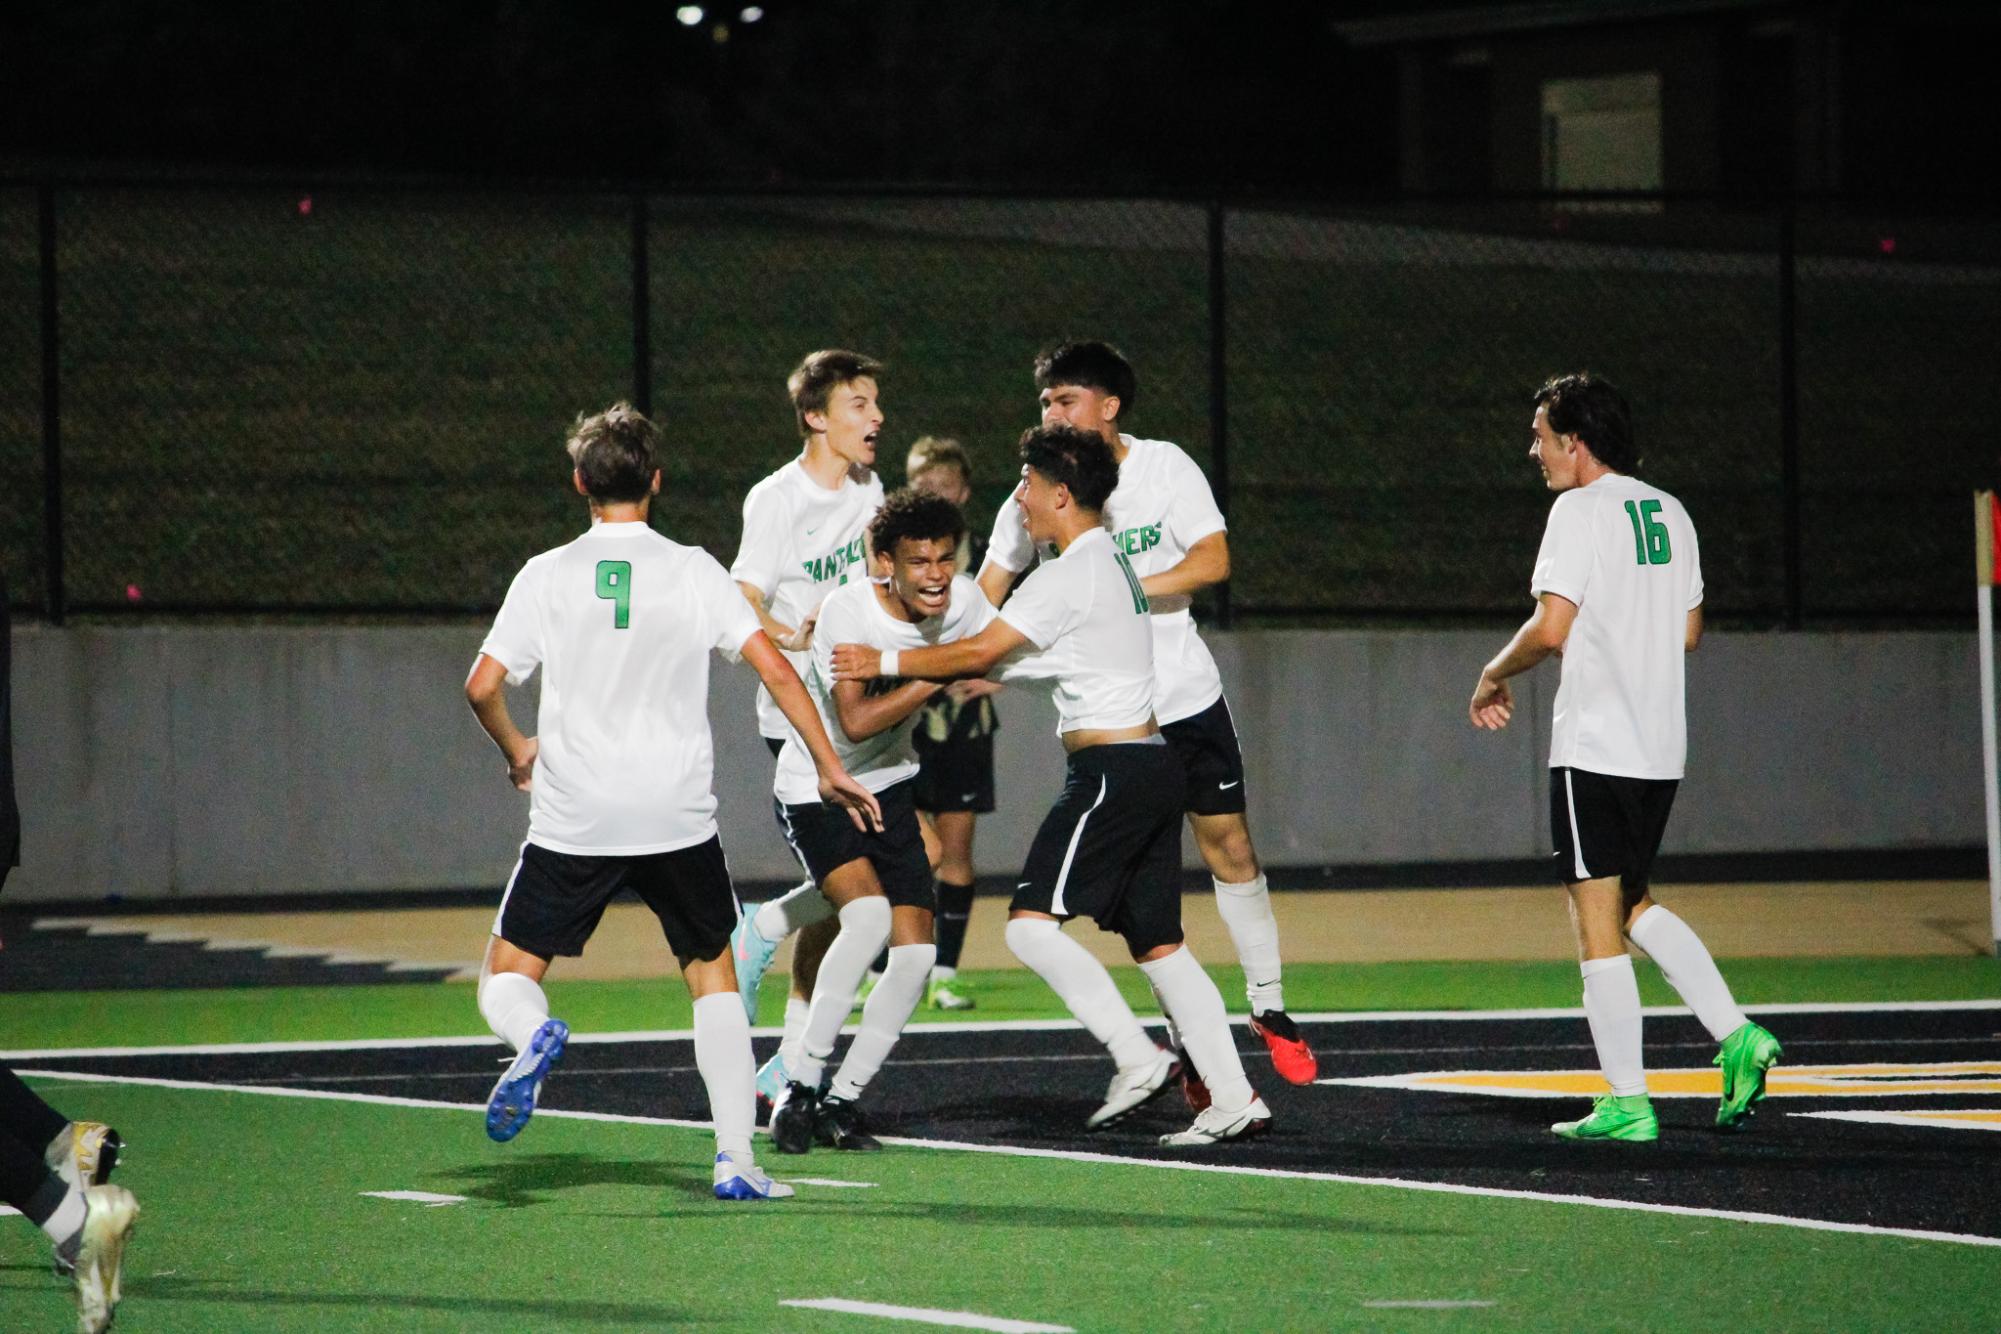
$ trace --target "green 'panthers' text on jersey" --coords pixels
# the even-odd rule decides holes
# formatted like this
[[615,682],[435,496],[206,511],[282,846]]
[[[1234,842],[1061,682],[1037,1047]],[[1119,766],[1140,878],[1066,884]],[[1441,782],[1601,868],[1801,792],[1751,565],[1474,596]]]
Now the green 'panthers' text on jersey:
[[1641,779],[1677,779],[1683,776],[1686,753],[1684,662],[1687,616],[1704,598],[1696,531],[1678,499],[1626,474],[1612,474],[1560,494],[1553,504],[1532,577],[1532,594],[1556,594],[1579,608],[1565,644],[1553,719],[1550,765]]
[[[866,575],[864,534],[883,500],[883,486],[874,473],[850,474],[832,491],[816,483],[797,459],[758,482],[745,497],[741,545],[729,572],[734,579],[759,589],[774,620],[795,627],[815,611],[830,590]],[[789,725],[762,685],[757,694],[758,731],[767,738],[782,739],[791,734]],[[809,668],[809,654],[801,652],[786,655],[803,677]]]
[[[1114,549],[1124,555],[1141,579],[1179,565],[1194,544],[1227,527],[1202,469],[1174,443],[1120,436],[1128,454],[1120,466],[1119,481],[1106,504],[1103,515]],[[1162,725],[1190,717],[1212,706],[1222,695],[1220,674],[1192,619],[1189,595],[1150,599],[1155,679],[1154,710]],[[1008,501],[996,516],[987,557],[1011,573],[1026,569],[1035,556],[1018,504]]]

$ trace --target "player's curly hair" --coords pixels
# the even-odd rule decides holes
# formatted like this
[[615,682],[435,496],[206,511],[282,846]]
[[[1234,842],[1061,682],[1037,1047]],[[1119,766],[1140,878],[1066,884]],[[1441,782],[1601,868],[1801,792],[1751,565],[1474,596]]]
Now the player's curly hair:
[[1116,347],[1102,340],[1064,341],[1037,355],[1034,367],[1034,380],[1039,391],[1062,385],[1082,386],[1118,398],[1120,402],[1118,417],[1125,419],[1137,405],[1137,378],[1132,366]]
[[602,503],[628,503],[642,500],[651,493],[652,479],[658,467],[659,432],[653,423],[629,404],[622,401],[595,415],[579,414],[565,447],[591,498]]
[[863,354],[841,349],[824,349],[810,353],[788,377],[787,386],[802,438],[808,438],[814,433],[806,421],[807,413],[825,413],[833,388],[863,378],[881,379],[884,369],[881,363]]
[[1119,466],[1108,443],[1099,435],[1060,424],[1031,428],[1020,437],[1019,452],[1024,463],[1053,482],[1067,487],[1076,503],[1089,511],[1100,512],[1118,482]]
[[871,523],[869,530],[872,548],[876,553],[893,557],[898,540],[944,540],[956,547],[966,531],[965,519],[958,507],[942,497],[911,486],[905,486],[887,495]]
[[1632,476],[1643,462],[1633,437],[1630,408],[1623,394],[1612,384],[1585,371],[1551,378],[1536,391],[1535,403],[1545,408],[1549,427],[1559,435],[1575,435],[1590,447],[1592,455],[1612,471]]

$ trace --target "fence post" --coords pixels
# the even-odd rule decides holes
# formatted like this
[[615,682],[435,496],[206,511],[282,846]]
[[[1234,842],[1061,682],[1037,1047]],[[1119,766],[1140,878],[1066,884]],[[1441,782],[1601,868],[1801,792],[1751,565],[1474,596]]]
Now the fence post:
[[59,354],[55,191],[53,181],[44,180],[38,188],[38,217],[42,398],[45,559],[45,609],[50,623],[60,626],[64,623],[66,606],[64,587],[60,407],[60,363]]
[[634,405],[641,414],[652,415],[651,396],[649,214],[647,194],[643,190],[634,193],[631,202],[631,247],[633,348],[632,393]]
[[1780,393],[1785,593],[1785,622],[1788,629],[1801,630],[1804,621],[1801,470],[1798,411],[1796,288],[1797,244],[1797,201],[1789,197],[1783,205],[1780,236],[1779,317]]
[[[1207,210],[1210,383],[1211,486],[1219,508],[1227,520],[1230,510],[1226,349],[1225,342],[1226,326],[1225,211],[1221,200],[1212,200]],[[1216,625],[1224,630],[1230,627],[1233,618],[1229,582],[1216,586]]]

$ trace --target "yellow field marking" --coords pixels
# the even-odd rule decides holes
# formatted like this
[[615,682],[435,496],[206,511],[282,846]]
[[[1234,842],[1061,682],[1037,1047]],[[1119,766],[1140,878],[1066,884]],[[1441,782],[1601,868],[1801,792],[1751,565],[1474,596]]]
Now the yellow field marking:
[[[1768,1097],[1870,1097],[1939,1094],[2001,1094],[2001,1061],[1933,1063],[1876,1063],[1775,1067],[1767,1078]],[[1324,1083],[1520,1097],[1555,1097],[1604,1094],[1610,1090],[1596,1070],[1564,1071],[1445,1071],[1318,1081]],[[1717,1098],[1721,1096],[1721,1072],[1713,1067],[1647,1071],[1648,1092],[1655,1097]]]

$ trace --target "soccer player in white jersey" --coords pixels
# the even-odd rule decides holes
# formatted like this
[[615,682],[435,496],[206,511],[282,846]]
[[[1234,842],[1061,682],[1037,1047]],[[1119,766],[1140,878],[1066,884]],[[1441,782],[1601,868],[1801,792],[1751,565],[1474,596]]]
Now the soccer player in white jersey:
[[[744,501],[742,537],[731,573],[767,633],[802,674],[808,667],[813,614],[829,591],[865,574],[866,529],[883,499],[883,487],[873,468],[884,416],[879,397],[880,364],[867,356],[838,348],[809,354],[787,379],[788,392],[803,445],[799,456],[755,485]],[[818,964],[840,929],[831,904],[809,879],[744,916],[731,937],[739,988],[747,1016],[755,1023],[758,988],[780,942],[792,931],[804,932],[795,949],[782,1046],[758,1073],[758,1094],[774,1101],[785,1085],[802,1041]],[[758,698],[758,729],[776,758],[790,730],[762,690]]]
[[[1099,435],[1109,445],[1119,469],[1117,486],[1105,504],[1104,517],[1114,543],[1138,574],[1152,610],[1156,716],[1187,774],[1186,814],[1216,892],[1216,902],[1245,974],[1251,1030],[1263,1040],[1280,1075],[1296,1085],[1310,1083],[1317,1075],[1317,1061],[1295,1022],[1285,1013],[1278,931],[1266,880],[1248,832],[1245,775],[1237,735],[1215,662],[1196,629],[1190,608],[1193,593],[1226,581],[1231,571],[1226,526],[1203,471],[1176,444],[1121,433],[1120,422],[1137,404],[1136,374],[1120,352],[1107,343],[1091,341],[1064,343],[1039,356],[1034,367],[1044,424],[1061,423]],[[1037,554],[1016,504],[1008,503],[997,514],[979,583],[996,606]],[[1183,1087],[1198,1112],[1207,1093],[1191,1079]]]
[[[693,999],[696,1062],[708,1093],[715,1129],[714,1194],[721,1199],[778,1198],[793,1192],[758,1170],[751,1152],[754,1104],[751,1045],[727,946],[738,908],[717,831],[707,697],[710,652],[748,660],[811,752],[820,792],[860,818],[879,819],[875,798],[844,772],[806,691],[719,564],[702,549],[673,542],[650,529],[646,514],[660,484],[656,430],[644,416],[621,404],[578,423],[569,442],[575,488],[589,498],[593,526],[582,537],[533,559],[516,576],[465,686],[479,724],[503,753],[513,785],[531,794],[528,836],[496,916],[478,990],[480,1013],[517,1054],[490,1097],[486,1127],[494,1140],[509,1141],[528,1123],[548,1071],[562,1056],[569,1027],[552,1016],[540,982],[554,956],[579,954],[614,895],[631,887],[659,918]],[[502,687],[521,684],[539,666],[543,673],[538,737],[526,737],[510,718]]]
[[[830,593],[820,607],[806,683],[844,766],[880,803],[883,824],[878,832],[859,832],[841,811],[822,802],[810,759],[796,737],[787,741],[779,757],[773,791],[778,819],[802,865],[839,910],[842,930],[819,964],[801,1051],[773,1111],[770,1134],[780,1152],[805,1152],[815,1140],[839,1149],[879,1149],[856,1106],[924,994],[935,956],[935,895],[915,803],[918,763],[911,739],[918,711],[943,688],[924,680],[835,681],[831,661],[835,644],[854,641],[893,651],[955,641],[983,629],[996,615],[971,579],[954,576],[965,522],[955,504],[908,487],[889,496],[870,527],[875,579],[854,581]],[[887,966],[863,1007],[860,1028],[823,1099],[818,1093],[822,1073],[864,973],[887,937]]]
[[1587,1021],[1610,1094],[1597,1099],[1590,1115],[1551,1128],[1570,1139],[1648,1142],[1659,1138],[1643,1066],[1641,1002],[1626,938],[1643,948],[1718,1043],[1723,1092],[1715,1123],[1723,1131],[1743,1128],[1765,1092],[1766,1072],[1782,1054],[1774,1036],[1744,1016],[1703,943],[1683,920],[1653,900],[1647,883],[1686,761],[1684,660],[1701,638],[1703,587],[1696,532],[1679,500],[1634,476],[1639,462],[1626,401],[1615,387],[1586,373],[1551,379],[1537,392],[1531,453],[1555,499],[1531,579],[1537,609],[1482,672],[1468,708],[1473,725],[1494,731],[1507,725],[1514,708],[1508,680],[1559,652],[1563,663],[1552,728],[1550,810],[1557,872],[1568,890],[1580,955]]
[[1254,1135],[1268,1129],[1271,1114],[1244,1074],[1219,991],[1182,942],[1178,854],[1185,778],[1152,713],[1155,679],[1148,599],[1128,558],[1105,530],[1102,510],[1119,477],[1110,446],[1098,435],[1059,424],[1033,429],[1022,437],[1023,479],[1015,494],[1034,539],[1059,553],[1030,574],[991,625],[958,643],[889,652],[854,642],[835,647],[837,680],[913,677],[941,680],[999,672],[1002,680],[1052,682],[1060,736],[1068,756],[1066,786],[1032,843],[1013,901],[1005,937],[1011,950],[1055,990],[1075,1017],[1108,1049],[1117,1066],[1104,1103],[1086,1122],[1093,1127],[1113,1124],[1158,1095],[1173,1081],[1182,1062],[1148,1038],[1102,964],[1059,929],[1064,920],[1086,914],[1121,937],[1163,1004],[1211,1097],[1188,1130],[1161,1137],[1165,1146],[1202,1146]]

